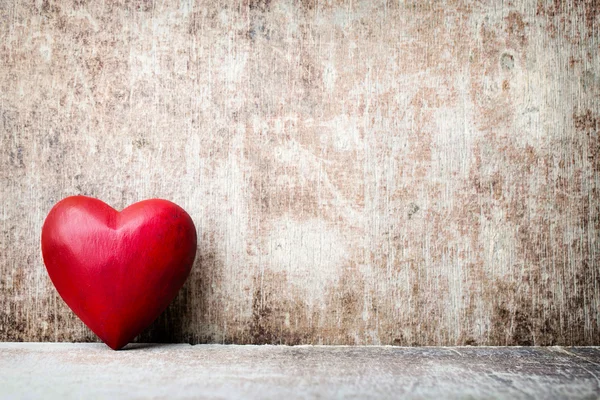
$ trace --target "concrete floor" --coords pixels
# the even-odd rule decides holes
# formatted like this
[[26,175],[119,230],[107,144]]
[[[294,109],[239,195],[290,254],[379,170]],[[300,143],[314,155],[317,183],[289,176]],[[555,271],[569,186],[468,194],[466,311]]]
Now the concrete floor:
[[580,398],[585,399],[600,398],[600,347],[565,348],[561,347],[446,347],[424,348],[382,347],[351,347],[198,345],[176,344],[169,345],[133,344],[116,353],[103,344],[39,343],[0,343],[0,399],[45,398],[67,399],[72,398],[169,398],[243,399],[350,398],[370,399],[406,398]]

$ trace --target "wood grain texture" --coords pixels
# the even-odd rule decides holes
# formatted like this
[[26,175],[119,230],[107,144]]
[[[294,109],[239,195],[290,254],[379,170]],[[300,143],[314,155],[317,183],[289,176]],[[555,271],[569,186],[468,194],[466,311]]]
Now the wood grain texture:
[[205,343],[366,344],[421,345],[600,345],[600,138],[600,6],[597,0],[507,1],[335,1],[331,0],[143,1],[0,1],[0,341],[83,341],[96,339],[61,301],[46,275],[39,248],[41,222],[54,203],[70,194],[95,196],[120,209],[142,199],[157,197],[173,201],[189,211],[199,231],[198,256],[192,274],[178,298],[139,340]]
[[239,346],[170,344],[164,345],[140,344],[127,345],[126,351],[113,352],[103,344],[41,343],[0,343],[0,399],[10,400],[40,398],[49,399],[138,399],[142,398],[165,399],[387,399],[586,399],[597,399],[600,394],[600,349],[592,347],[497,348],[483,347],[431,347],[427,348],[336,346]]

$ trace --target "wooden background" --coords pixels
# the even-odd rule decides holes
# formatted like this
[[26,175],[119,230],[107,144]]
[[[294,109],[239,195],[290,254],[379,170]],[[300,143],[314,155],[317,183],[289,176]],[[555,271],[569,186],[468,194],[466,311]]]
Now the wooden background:
[[199,231],[198,257],[192,275],[172,305],[138,340],[228,343],[443,345],[600,345],[600,138],[600,2],[596,0],[506,1],[339,1],[335,0],[123,1],[0,1],[0,341],[86,341],[97,340],[60,300],[47,275],[40,254],[40,228],[53,203],[70,194],[94,195],[119,209],[142,199],[158,197],[174,201],[189,211]]

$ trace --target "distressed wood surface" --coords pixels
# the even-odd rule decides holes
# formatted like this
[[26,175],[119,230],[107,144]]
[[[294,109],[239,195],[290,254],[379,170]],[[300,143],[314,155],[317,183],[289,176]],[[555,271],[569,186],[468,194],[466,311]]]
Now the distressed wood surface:
[[97,197],[119,209],[142,199],[157,197],[172,200],[188,210],[199,232],[198,258],[188,282],[172,305],[138,340],[200,343],[371,344],[412,345],[600,345],[600,194],[600,38],[600,6],[597,0],[507,1],[335,1],[331,0],[127,1],[0,1],[0,341],[86,341],[97,340],[61,301],[46,274],[39,250],[41,222],[54,203],[67,195],[82,194]]
[[103,344],[35,343],[0,343],[0,399],[79,399],[83,398],[106,399],[148,398],[159,399],[199,398],[204,399],[319,399],[327,398],[358,399],[597,399],[600,395],[600,349],[548,347],[541,348],[437,347],[432,348],[305,346],[292,347],[284,346],[158,345],[129,345],[124,351],[114,352]]

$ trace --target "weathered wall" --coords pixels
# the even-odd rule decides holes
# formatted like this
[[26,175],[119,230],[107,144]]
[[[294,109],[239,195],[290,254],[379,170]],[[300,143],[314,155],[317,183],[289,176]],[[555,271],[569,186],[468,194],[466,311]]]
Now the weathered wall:
[[189,211],[199,230],[199,255],[192,274],[176,301],[139,340],[209,342],[433,345],[460,344],[600,344],[600,141],[600,5],[598,0],[471,2],[289,0],[185,1],[0,1],[0,340],[96,340],[59,299],[42,265],[39,244],[40,229],[47,211],[61,198],[78,193],[95,196],[118,208],[152,196],[171,199]]

